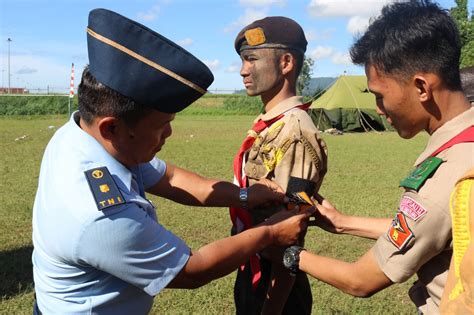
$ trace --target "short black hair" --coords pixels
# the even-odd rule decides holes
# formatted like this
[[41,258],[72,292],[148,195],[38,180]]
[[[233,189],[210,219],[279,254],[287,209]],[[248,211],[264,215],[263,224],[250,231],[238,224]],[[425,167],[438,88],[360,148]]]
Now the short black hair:
[[455,22],[450,16],[448,12],[429,0],[410,0],[412,1],[393,3],[384,7],[380,16],[373,20],[365,33],[355,43],[351,48],[350,53],[353,63],[361,65],[372,65],[379,71],[394,76],[403,81],[408,79],[417,72],[433,73],[439,76],[448,89],[455,91],[461,90],[461,85],[459,71],[459,64],[461,48],[461,43],[458,29]]
[[110,116],[122,119],[131,126],[138,122],[143,117],[148,114],[153,110],[137,103],[98,81],[90,72],[88,66],[86,66],[83,72],[81,80],[78,89],[78,107],[81,118],[88,124],[92,123],[93,119],[97,117]]
[[296,79],[298,78],[301,72],[304,62],[304,53],[301,52],[296,50],[284,48],[276,48],[272,50],[274,50],[276,59],[277,58],[279,58],[284,54],[288,53],[292,55],[295,60],[295,73]]
[[462,87],[465,94],[470,102],[474,102],[474,66],[469,66],[471,67],[467,67],[460,70]]

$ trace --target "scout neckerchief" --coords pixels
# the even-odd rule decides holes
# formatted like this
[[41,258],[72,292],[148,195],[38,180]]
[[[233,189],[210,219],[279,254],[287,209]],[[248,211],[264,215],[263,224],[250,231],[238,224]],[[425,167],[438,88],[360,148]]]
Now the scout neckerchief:
[[400,184],[401,188],[402,187],[413,189],[417,191],[421,188],[424,183],[444,161],[440,158],[435,156],[445,150],[457,144],[461,143],[474,142],[474,126],[470,126],[455,136],[440,147],[436,150],[413,170],[408,177],[403,180]]
[[[264,130],[280,119],[285,116],[285,112],[276,117],[267,121],[259,119],[248,133],[234,159],[233,166],[234,175],[239,185],[239,187],[244,188],[248,186],[247,178],[242,172],[243,159],[246,151],[250,149],[255,141],[256,137]],[[235,207],[230,207],[230,215],[236,234],[252,227],[252,219],[250,214],[246,209]],[[257,255],[250,256],[250,265],[252,276],[252,287],[255,291],[261,276],[259,259]],[[307,103],[305,104],[299,105],[292,108],[287,111],[297,108],[307,111],[312,103]],[[244,270],[246,264],[242,264],[240,268]]]

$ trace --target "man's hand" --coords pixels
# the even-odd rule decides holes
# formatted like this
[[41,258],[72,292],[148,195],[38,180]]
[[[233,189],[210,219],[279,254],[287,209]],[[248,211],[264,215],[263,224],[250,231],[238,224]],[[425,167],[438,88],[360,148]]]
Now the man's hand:
[[284,193],[282,188],[277,184],[267,179],[262,179],[248,188],[248,207],[251,209],[257,206],[262,205],[268,205],[287,202],[287,198]]
[[316,225],[329,232],[334,233],[342,233],[343,231],[339,224],[344,215],[337,210],[330,202],[318,193],[315,197],[318,203],[316,205],[317,210],[314,216],[315,220],[311,221],[312,225]]
[[296,244],[302,234],[306,232],[309,217],[315,213],[315,208],[311,207],[303,211],[298,212],[298,210],[284,210],[275,214],[262,223],[262,225],[269,225],[272,236],[272,242],[274,245],[285,246]]

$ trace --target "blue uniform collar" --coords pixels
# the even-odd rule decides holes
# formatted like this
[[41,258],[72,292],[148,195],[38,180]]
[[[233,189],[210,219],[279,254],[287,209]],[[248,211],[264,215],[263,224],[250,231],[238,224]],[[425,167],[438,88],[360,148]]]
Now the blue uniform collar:
[[[120,179],[115,181],[119,186],[123,183],[128,192],[130,191],[132,176],[132,171],[122,164],[109,154],[97,140],[79,127],[79,120],[80,116],[78,110],[72,114],[67,126],[72,134],[72,139],[77,139],[78,151],[83,153],[84,157],[89,157],[89,161],[84,160],[85,163],[90,163],[86,166],[87,170],[92,168],[106,166],[112,176]],[[135,171],[138,171],[138,165],[135,169]]]

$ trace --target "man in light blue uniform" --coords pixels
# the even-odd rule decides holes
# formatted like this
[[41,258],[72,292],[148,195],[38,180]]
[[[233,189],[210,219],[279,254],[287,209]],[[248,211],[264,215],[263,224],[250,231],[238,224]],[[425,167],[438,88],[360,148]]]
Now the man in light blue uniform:
[[152,307],[153,297],[166,287],[177,288],[195,288],[231,272],[252,255],[270,245],[288,245],[294,243],[305,229],[311,211],[299,214],[289,211],[276,214],[263,224],[236,236],[216,241],[195,251],[188,248],[183,241],[159,224],[153,204],[146,199],[145,191],[184,204],[200,206],[254,206],[261,203],[281,202],[284,196],[280,188],[270,182],[257,183],[246,190],[228,182],[208,179],[165,162],[154,157],[171,134],[171,122],[177,113],[200,97],[214,80],[208,68],[185,50],[144,26],[108,10],[95,9],[89,15],[88,40],[90,65],[84,71],[79,89],[79,111],[74,113],[68,123],[57,131],[47,146],[42,162],[38,188],[33,211],[33,259],[36,301],[34,310],[36,314],[66,313],[109,314],[146,314]]
[[[34,208],[33,226],[34,250],[33,258],[35,287],[40,309],[44,312],[79,312],[91,309],[98,312],[146,313],[153,301],[151,297],[159,292],[175,277],[187,262],[190,252],[185,243],[158,223],[153,205],[146,199],[143,191],[152,186],[163,177],[167,166],[164,162],[155,158],[149,163],[140,164],[133,169],[129,169],[116,160],[92,137],[78,126],[79,113],[75,113],[67,124],[59,130],[48,145],[43,158],[39,186]],[[102,190],[109,190],[103,200],[95,200],[86,175],[89,170],[94,181],[101,181]]]

